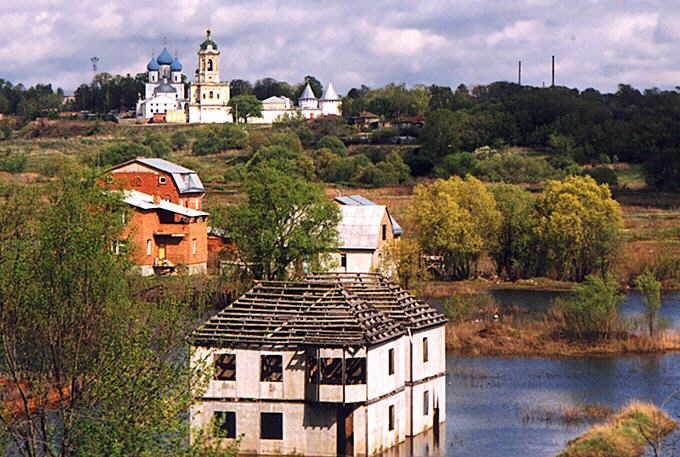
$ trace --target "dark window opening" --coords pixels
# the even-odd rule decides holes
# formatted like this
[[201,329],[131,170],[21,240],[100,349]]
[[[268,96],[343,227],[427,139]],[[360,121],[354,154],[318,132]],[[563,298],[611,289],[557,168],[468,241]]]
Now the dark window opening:
[[388,225],[384,224],[382,226],[382,239],[383,241],[387,239],[387,226]]
[[423,362],[428,362],[429,358],[428,339],[429,338],[425,337],[423,339]]
[[213,62],[210,58],[208,61],[207,70],[209,71],[213,71]]
[[214,411],[214,436],[220,438],[236,438],[236,417],[235,412]]
[[279,440],[283,439],[283,413],[261,413],[260,428],[260,439],[270,439]]
[[389,431],[393,431],[395,428],[395,409],[394,405],[390,405],[392,406],[389,406],[388,415],[388,423]]
[[283,382],[282,359],[282,355],[261,355],[261,382]]
[[342,268],[346,268],[347,266],[347,255],[345,254],[341,254],[341,266]]
[[[309,358],[308,363],[309,368],[308,375],[308,379],[310,383],[328,385],[342,385],[343,381],[342,376],[342,358],[323,358],[319,359],[321,368],[319,373],[319,365],[316,358]],[[366,358],[345,358],[345,384],[349,385],[366,384]]]
[[218,354],[214,356],[215,372],[214,379],[222,381],[236,381],[236,354]]
[[388,354],[388,373],[389,375],[393,375],[395,370],[394,365],[394,349],[389,349]]
[[423,398],[423,415],[426,416],[429,414],[429,391],[424,391]]

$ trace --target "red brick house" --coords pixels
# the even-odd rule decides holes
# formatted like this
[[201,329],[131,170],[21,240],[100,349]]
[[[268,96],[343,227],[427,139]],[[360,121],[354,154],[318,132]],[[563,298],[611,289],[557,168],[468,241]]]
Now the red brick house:
[[109,188],[124,191],[124,201],[134,209],[128,224],[128,233],[132,244],[131,249],[132,258],[140,273],[144,275],[176,273],[182,270],[189,274],[207,273],[208,246],[207,227],[208,212],[202,211],[202,199],[205,193],[203,185],[196,172],[162,159],[154,158],[137,158],[115,166],[108,171],[105,179]]

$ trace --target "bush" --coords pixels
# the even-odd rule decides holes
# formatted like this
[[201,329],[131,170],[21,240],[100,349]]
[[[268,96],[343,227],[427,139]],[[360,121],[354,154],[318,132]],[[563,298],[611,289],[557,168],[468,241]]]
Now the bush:
[[189,138],[187,133],[183,131],[175,131],[171,136],[170,140],[172,147],[173,151],[178,151],[183,149],[187,146],[189,142]]
[[27,160],[27,155],[23,152],[17,152],[11,153],[11,152],[3,156],[0,156],[0,171],[8,172],[13,173],[19,173],[24,171],[26,166]]
[[241,149],[246,146],[247,134],[241,127],[231,124],[218,125],[206,127],[199,131],[197,137],[192,146],[192,153],[196,155],[203,155],[214,154],[231,149]]
[[585,281],[574,288],[574,297],[566,300],[557,300],[553,312],[562,318],[563,331],[566,336],[579,339],[606,339],[614,336],[624,328],[618,314],[618,307],[622,303],[624,296],[619,293],[618,285],[614,278],[610,276],[603,278],[591,275],[587,277]]
[[445,179],[451,176],[458,176],[463,177],[469,174],[476,174],[478,162],[473,154],[468,152],[460,152],[447,155],[441,159],[439,164],[434,168],[433,173],[435,177]]
[[305,126],[301,126],[294,130],[295,134],[298,136],[303,145],[307,147],[311,147],[314,143],[316,139],[316,135],[312,131],[312,130]]
[[584,170],[582,174],[590,176],[599,184],[607,184],[611,188],[618,187],[618,177],[615,171],[609,167],[603,166],[598,166],[600,167],[591,168]]
[[326,172],[322,178],[324,181],[331,182],[351,182],[357,179],[362,170],[370,165],[373,165],[370,159],[361,153],[353,156],[343,157],[331,161],[328,166]]
[[404,155],[404,162],[411,168],[413,177],[427,176],[432,172],[434,165],[430,158],[424,154],[420,148],[415,148],[407,151]]
[[545,159],[538,157],[532,157],[519,154],[512,154],[508,155],[497,155],[485,160],[479,161],[478,176],[488,181],[497,182],[502,182],[510,184],[533,183],[537,183],[549,179],[555,179],[560,177],[564,174],[551,166]]
[[454,323],[459,323],[468,320],[488,318],[498,311],[498,307],[491,296],[488,294],[481,293],[472,295],[454,295],[448,298],[443,305],[444,311],[449,320]]
[[372,139],[373,143],[378,144],[386,144],[391,142],[392,138],[399,136],[399,131],[395,128],[380,128],[373,133]]
[[152,134],[147,136],[142,140],[142,144],[150,148],[154,157],[158,157],[163,158],[168,156],[172,150],[172,147],[169,141],[165,137],[158,135],[154,135]]
[[323,137],[317,142],[316,147],[318,149],[323,148],[327,148],[336,153],[342,155],[346,155],[347,149],[345,145],[339,137],[328,135]]
[[154,157],[151,148],[142,144],[134,143],[115,143],[102,148],[99,153],[90,158],[92,165],[99,166],[108,166],[120,163],[139,157]]

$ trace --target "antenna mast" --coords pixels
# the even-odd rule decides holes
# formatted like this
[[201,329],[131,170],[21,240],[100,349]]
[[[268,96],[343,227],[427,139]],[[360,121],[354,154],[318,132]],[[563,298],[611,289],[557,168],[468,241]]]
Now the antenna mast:
[[89,59],[91,60],[92,66],[93,71],[96,75],[97,71],[97,65],[100,60],[99,57],[95,56]]

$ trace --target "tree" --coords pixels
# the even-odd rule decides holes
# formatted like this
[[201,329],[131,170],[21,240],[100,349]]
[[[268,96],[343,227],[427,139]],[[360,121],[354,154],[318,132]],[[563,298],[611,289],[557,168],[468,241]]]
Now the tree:
[[661,305],[661,283],[657,279],[654,273],[648,270],[638,276],[635,280],[635,287],[638,288],[642,295],[645,306],[645,317],[650,337],[654,336],[656,328],[657,319],[657,315]]
[[262,110],[263,106],[261,101],[257,99],[254,95],[238,95],[230,99],[229,105],[232,109],[232,115],[234,119],[234,122],[238,122],[238,119],[242,119],[244,123],[247,123],[249,117],[260,117],[262,114]]
[[417,241],[412,239],[399,239],[392,240],[386,244],[381,269],[398,281],[402,288],[406,290],[411,290],[416,287],[423,281],[427,280],[429,275],[426,269],[426,265],[423,259],[424,253],[423,249]]
[[623,226],[620,206],[612,197],[608,185],[599,185],[589,176],[571,176],[562,181],[548,181],[544,191],[537,199],[536,208],[536,234],[546,250],[547,261],[551,263],[553,274],[559,279],[581,281],[591,273],[604,273],[608,271],[611,259],[619,245]]
[[307,261],[336,247],[337,239],[337,228],[340,218],[338,206],[326,198],[323,187],[304,180],[294,174],[284,172],[263,162],[252,169],[244,179],[243,188],[246,198],[244,202],[228,208],[225,229],[229,237],[233,240],[242,259],[257,279],[282,279],[288,276],[291,266]]
[[338,154],[343,155],[347,155],[347,149],[343,141],[336,136],[328,135],[323,137],[318,141],[316,145],[316,149],[327,148]]
[[252,85],[249,81],[240,79],[235,79],[230,82],[230,94],[232,98],[241,95],[249,95],[253,94],[253,89]]
[[314,94],[317,98],[321,97],[323,93],[323,86],[321,82],[315,77],[311,75],[306,75],[302,84],[298,88],[296,92],[296,99],[298,99],[304,90],[305,86],[309,84]]
[[462,178],[454,177],[447,180],[437,180],[431,184],[423,184],[416,186],[414,193],[415,199],[409,214],[415,226],[418,240],[425,250],[432,255],[441,256],[444,262],[447,276],[456,279],[465,279],[470,277],[482,252],[490,247],[495,238],[501,222],[501,215],[498,210],[493,196],[482,182],[473,177]]
[[158,304],[132,300],[126,273],[130,266],[122,246],[124,204],[117,193],[106,191],[90,176],[70,176],[50,183],[50,193],[38,188],[16,191],[0,204],[0,330],[0,356],[3,361],[4,407],[0,414],[0,437],[15,455],[66,457],[106,455],[117,457],[140,455],[155,457],[166,455],[184,456],[197,455],[198,445],[189,444],[186,412],[209,374],[209,370],[193,370],[181,357],[187,333],[197,317],[188,305],[172,302]]
[[90,158],[93,165],[102,166],[107,166],[121,163],[136,157],[154,157],[154,154],[150,147],[137,143],[114,143],[103,148],[94,156]]

